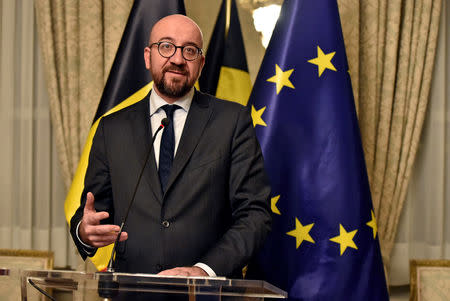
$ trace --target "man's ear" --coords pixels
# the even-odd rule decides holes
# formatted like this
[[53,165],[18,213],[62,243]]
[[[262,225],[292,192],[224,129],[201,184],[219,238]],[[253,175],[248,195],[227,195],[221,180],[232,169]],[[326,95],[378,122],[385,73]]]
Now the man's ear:
[[201,63],[201,70],[202,70],[205,64],[205,57],[202,53],[201,58],[202,62]]
[[201,55],[201,63],[198,76],[197,81],[200,76],[201,76],[202,70],[205,64],[205,56],[203,55]]
[[145,47],[144,52],[144,57],[146,69],[150,70],[151,62],[151,51],[149,47]]

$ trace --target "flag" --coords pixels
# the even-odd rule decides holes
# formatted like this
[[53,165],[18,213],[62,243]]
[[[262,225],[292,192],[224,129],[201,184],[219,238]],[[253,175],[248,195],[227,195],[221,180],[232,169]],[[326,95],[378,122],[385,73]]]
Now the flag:
[[261,272],[267,281],[287,291],[291,300],[389,300],[378,239],[376,220],[374,214],[349,73],[339,15],[336,0],[285,0],[276,26],[255,83],[249,102],[256,133],[262,148],[266,166],[272,186],[271,206],[273,214],[273,228],[259,257]]
[[207,51],[205,61],[206,62],[199,80],[200,90],[223,99],[237,102],[246,105],[251,91],[251,82],[248,70],[242,34],[235,0],[223,0],[220,10]]
[[[150,30],[157,21],[165,16],[178,13],[185,14],[184,0],[135,0],[133,5],[109,75],[91,128],[80,159],[74,178],[65,201],[65,215],[68,223],[80,204],[80,200],[84,186],[84,181],[91,145],[99,122],[102,117],[131,105],[143,99],[149,92],[152,86],[151,76],[145,65],[143,56],[144,48],[148,46]],[[106,268],[112,249],[112,245],[99,249],[91,259],[99,270]]]

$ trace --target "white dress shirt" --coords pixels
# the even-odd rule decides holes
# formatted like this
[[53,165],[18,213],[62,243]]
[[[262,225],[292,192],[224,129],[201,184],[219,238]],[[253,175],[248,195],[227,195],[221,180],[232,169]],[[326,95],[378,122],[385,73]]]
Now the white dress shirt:
[[[189,110],[191,105],[194,92],[193,88],[181,99],[176,101],[174,104],[178,105],[180,108],[174,111],[173,119],[174,135],[175,142],[174,153],[174,157],[175,157],[182,133],[187,116]],[[157,129],[160,125],[163,118],[167,117],[165,112],[162,108],[162,106],[169,104],[157,94],[153,88],[150,95],[150,116],[152,132],[152,138],[155,133]],[[162,132],[155,137],[154,146],[153,144],[156,163],[157,168],[159,168],[159,157],[161,140],[162,136]]]
[[[184,97],[176,101],[174,104],[178,105],[180,108],[174,111],[173,121],[175,145],[174,150],[174,158],[176,153],[184,127],[185,123],[192,101],[194,94],[194,88],[192,88]],[[150,118],[152,133],[152,138],[160,124],[163,118],[167,117],[165,112],[162,106],[169,104],[158,95],[153,88],[150,95]],[[162,133],[159,133],[156,137],[153,145],[157,169],[159,167],[159,156]],[[83,242],[79,236],[79,228],[81,221],[77,225],[76,233],[78,240],[85,246],[85,250],[88,254],[92,254],[96,249]],[[194,265],[204,270],[210,277],[216,277],[216,273],[207,265],[203,263],[197,263]]]

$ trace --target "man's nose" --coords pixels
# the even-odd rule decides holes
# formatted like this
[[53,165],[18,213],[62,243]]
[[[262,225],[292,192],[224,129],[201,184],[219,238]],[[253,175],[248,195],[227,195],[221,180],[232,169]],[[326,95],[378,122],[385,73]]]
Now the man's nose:
[[183,56],[182,55],[182,49],[180,48],[176,48],[176,50],[174,54],[170,59],[171,62],[178,65],[185,63],[185,60]]

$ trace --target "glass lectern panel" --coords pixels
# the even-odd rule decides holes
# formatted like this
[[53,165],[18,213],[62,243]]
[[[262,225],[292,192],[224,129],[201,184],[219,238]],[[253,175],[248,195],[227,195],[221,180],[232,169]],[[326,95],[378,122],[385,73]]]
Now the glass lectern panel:
[[224,300],[263,300],[269,298],[283,299],[287,297],[287,293],[266,282],[257,280],[239,280],[220,277],[189,277],[161,276],[149,274],[103,273],[91,273],[50,270],[26,270],[21,273],[21,287],[22,301],[29,300],[27,297],[30,291],[35,289],[32,284],[50,294],[52,289],[64,290],[72,292],[73,300],[91,300],[90,297],[95,298],[101,297],[116,300],[197,300],[201,301]]

